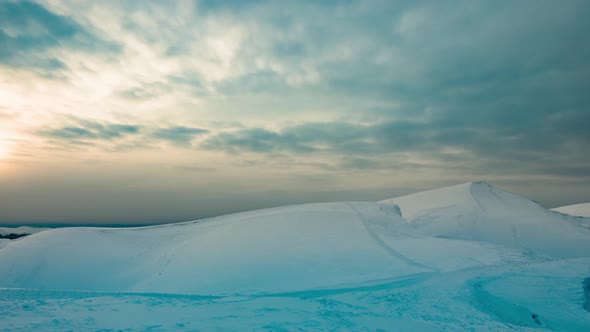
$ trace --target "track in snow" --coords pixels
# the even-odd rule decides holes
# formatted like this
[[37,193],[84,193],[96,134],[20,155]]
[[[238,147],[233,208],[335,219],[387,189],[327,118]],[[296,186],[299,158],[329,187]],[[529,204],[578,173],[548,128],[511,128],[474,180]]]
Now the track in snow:
[[375,241],[382,248],[393,256],[401,260],[407,264],[417,268],[430,270],[434,272],[434,273],[438,273],[440,271],[438,269],[422,264],[400,253],[390,246],[384,242],[374,230],[369,220],[354,207],[352,203],[347,202],[346,205],[357,214],[359,218],[363,224],[368,233]]

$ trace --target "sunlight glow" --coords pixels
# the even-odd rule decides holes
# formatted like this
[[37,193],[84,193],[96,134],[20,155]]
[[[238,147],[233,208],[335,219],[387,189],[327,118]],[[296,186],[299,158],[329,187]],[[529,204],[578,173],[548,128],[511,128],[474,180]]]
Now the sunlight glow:
[[11,143],[9,139],[7,139],[7,137],[0,136],[0,161],[1,161],[8,157],[8,156],[10,152]]
[[0,143],[0,160],[4,159],[8,154],[8,147],[2,143]]

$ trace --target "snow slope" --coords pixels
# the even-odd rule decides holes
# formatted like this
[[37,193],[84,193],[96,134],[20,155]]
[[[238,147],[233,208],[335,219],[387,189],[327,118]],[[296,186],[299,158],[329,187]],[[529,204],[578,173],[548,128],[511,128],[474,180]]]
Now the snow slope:
[[92,329],[169,330],[367,330],[474,331],[503,330],[532,331],[539,329],[578,331],[590,331],[590,292],[585,290],[590,276],[590,230],[577,226],[573,221],[582,219],[547,210],[527,199],[495,188],[485,183],[474,182],[377,202],[320,203],[291,206],[241,213],[202,220],[158,226],[116,229],[85,227],[51,229],[0,246],[0,330],[69,330]]
[[428,191],[382,201],[382,203],[398,205],[404,218],[420,233],[440,237],[487,242],[508,247],[528,249],[538,253],[556,257],[586,257],[590,251],[590,231],[576,226],[580,222],[575,218],[550,211],[528,199],[496,188],[484,182],[472,182],[445,188]]
[[14,234],[32,234],[43,231],[49,229],[47,228],[32,227],[26,226],[22,226],[18,227],[0,227],[0,234],[4,235],[13,233]]
[[0,277],[0,286],[34,288],[182,293],[187,294],[221,294],[275,292],[290,292],[336,286],[351,287],[359,283],[383,282],[399,277],[432,272],[428,268],[392,253],[375,239],[357,213],[356,206],[367,211],[367,216],[384,217],[392,224],[406,225],[400,216],[383,210],[375,203],[361,203],[355,204],[330,203],[286,207],[238,214],[217,218],[192,222],[152,227],[120,229],[94,228],[59,228],[39,233],[10,244],[0,251],[0,266],[5,267]]
[[[10,234],[32,234],[43,231],[49,229],[47,228],[41,228],[25,226],[21,226],[19,227],[0,227],[0,235],[4,236]],[[12,241],[14,241],[18,239],[13,240],[2,238],[0,238],[0,248],[2,248],[7,245]]]
[[590,203],[582,203],[580,204],[579,204],[564,206],[552,209],[554,211],[575,216],[586,217],[590,217]]

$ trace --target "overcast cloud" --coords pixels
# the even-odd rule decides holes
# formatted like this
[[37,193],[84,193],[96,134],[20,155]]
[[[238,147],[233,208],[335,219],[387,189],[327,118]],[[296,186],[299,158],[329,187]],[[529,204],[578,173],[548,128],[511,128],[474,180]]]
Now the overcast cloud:
[[184,220],[254,208],[318,200],[370,200],[474,180],[486,180],[499,187],[532,197],[548,207],[590,201],[590,153],[590,2],[584,1],[177,1],[4,1],[0,1],[0,223],[35,222],[90,222],[135,223]]

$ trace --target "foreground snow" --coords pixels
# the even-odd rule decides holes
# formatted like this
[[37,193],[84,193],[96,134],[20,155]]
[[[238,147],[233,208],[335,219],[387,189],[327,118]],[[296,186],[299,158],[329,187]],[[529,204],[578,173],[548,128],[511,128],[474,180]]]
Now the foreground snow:
[[183,330],[390,330],[534,330],[540,328],[579,331],[590,330],[590,294],[584,291],[584,281],[590,277],[590,230],[580,227],[588,221],[547,210],[530,200],[499,190],[484,183],[469,183],[374,203],[365,202],[309,204],[256,211],[191,222],[149,227],[119,229],[97,228],[70,228],[45,231],[12,242],[0,250],[0,318],[0,330],[78,330],[82,329]]

